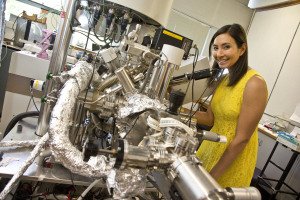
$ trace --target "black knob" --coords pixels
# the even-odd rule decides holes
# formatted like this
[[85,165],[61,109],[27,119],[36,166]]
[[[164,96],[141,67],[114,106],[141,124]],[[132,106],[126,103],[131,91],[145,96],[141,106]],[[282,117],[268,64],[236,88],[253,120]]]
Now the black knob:
[[183,102],[185,97],[185,93],[184,93],[179,90],[174,90],[172,91],[171,91],[169,99],[170,103],[169,107],[167,111],[168,112],[171,114],[176,115],[178,115],[178,111],[177,113],[179,106],[180,108]]

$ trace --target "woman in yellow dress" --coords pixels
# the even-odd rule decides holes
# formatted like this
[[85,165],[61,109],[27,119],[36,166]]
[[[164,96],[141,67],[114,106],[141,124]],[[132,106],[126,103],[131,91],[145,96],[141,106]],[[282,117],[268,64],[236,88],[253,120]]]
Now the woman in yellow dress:
[[248,66],[248,52],[246,35],[244,29],[238,24],[227,25],[219,29],[214,35],[210,43],[210,56],[212,55],[214,59],[213,68],[224,69],[228,69],[229,73],[220,80],[214,93],[210,104],[206,112],[196,112],[195,116],[199,124],[207,125],[212,127],[211,131],[223,135],[227,136],[227,143],[225,144],[204,141],[197,152],[197,156],[203,161],[203,165],[218,182],[222,187],[245,187],[249,186],[253,175],[256,163],[258,146],[258,138],[257,127],[265,108],[267,101],[268,93],[266,84],[263,78],[254,70]]

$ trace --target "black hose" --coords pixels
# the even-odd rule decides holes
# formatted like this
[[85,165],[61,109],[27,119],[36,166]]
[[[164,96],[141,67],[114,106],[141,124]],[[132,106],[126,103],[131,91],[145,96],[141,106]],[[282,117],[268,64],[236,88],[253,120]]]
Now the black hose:
[[13,118],[8,124],[4,132],[3,138],[4,137],[12,130],[12,129],[19,121],[25,118],[30,117],[39,116],[39,111],[31,111],[27,112],[21,113],[13,117]]

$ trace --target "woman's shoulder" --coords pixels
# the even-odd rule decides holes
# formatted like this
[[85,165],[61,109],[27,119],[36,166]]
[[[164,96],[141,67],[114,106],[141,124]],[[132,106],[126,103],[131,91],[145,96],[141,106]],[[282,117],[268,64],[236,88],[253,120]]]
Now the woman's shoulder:
[[[246,73],[243,78],[244,78],[247,83],[251,80],[255,82],[255,81],[259,81],[262,80],[260,81],[265,82],[264,78],[263,78],[259,72],[254,69],[251,68],[250,67]],[[257,79],[259,80],[256,80]]]
[[261,75],[257,73],[258,74],[253,74],[253,76],[251,76],[247,82],[246,86],[246,90],[249,91],[257,93],[257,94],[261,92],[263,93],[267,93],[268,92],[267,87],[266,81],[265,80]]
[[256,83],[266,84],[265,80],[260,73],[256,70],[252,68],[249,68],[249,69],[246,74],[246,76],[250,77],[249,78],[249,80],[253,85],[253,82]]

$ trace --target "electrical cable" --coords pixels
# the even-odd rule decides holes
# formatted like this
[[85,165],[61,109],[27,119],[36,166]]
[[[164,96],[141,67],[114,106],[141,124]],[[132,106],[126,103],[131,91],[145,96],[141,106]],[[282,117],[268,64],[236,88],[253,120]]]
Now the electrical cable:
[[[85,32],[77,30],[73,31],[81,34],[87,37],[89,36],[85,34]],[[89,39],[89,40],[97,44],[99,44],[97,42],[90,38]]]
[[143,92],[148,82],[148,80],[149,80],[153,70],[155,66],[155,63],[158,61],[159,64],[161,60],[160,56],[159,58],[154,58],[151,62],[149,67],[146,73],[146,77],[145,75],[144,81],[138,92],[141,93]]
[[76,190],[73,178],[73,173],[69,170],[71,182],[74,189],[76,192]]
[[42,135],[37,134],[36,130],[35,132],[34,130],[34,134],[39,137],[42,137]]
[[59,184],[55,185],[54,186],[52,189],[52,192],[51,193],[53,196],[55,200],[59,200],[60,199],[56,196],[57,192],[60,192],[56,190],[58,189],[56,188],[60,185]]
[[[210,87],[211,87],[212,83],[216,80],[215,79],[221,78],[224,72],[224,69],[218,70],[220,72],[216,72],[218,73],[214,76],[217,76],[213,79],[211,80],[213,81],[209,82],[207,86],[201,95],[198,99],[196,103],[197,104],[194,104],[193,108],[200,102],[202,97],[207,89]],[[212,95],[215,90],[216,90],[217,86],[215,87],[214,88],[211,93],[211,94],[207,96],[209,97],[205,100],[207,100],[210,96],[211,95]],[[203,102],[202,102],[201,106],[202,106],[205,101]],[[219,81],[218,79],[217,81]]]
[[88,41],[90,37],[91,28],[89,28],[86,42],[83,54],[83,56],[85,56],[87,48],[88,42]]
[[96,33],[94,28],[93,30],[94,36],[101,42],[105,42],[105,40],[100,39]]
[[39,112],[39,110],[34,99],[33,90],[33,89],[30,85],[30,88],[31,98],[35,107],[38,112]]
[[89,191],[97,184],[102,180],[100,179],[96,179],[98,180],[93,181],[80,196],[78,199],[78,200],[82,200]]
[[[79,114],[80,118],[79,117],[80,124],[77,126],[75,132],[74,130],[75,137],[73,138],[77,138],[77,136],[79,131],[79,127],[82,125],[83,119],[82,121],[83,115],[83,108],[85,107],[81,107],[80,112],[79,110]],[[91,77],[88,83],[88,87],[89,87],[92,81],[95,71],[96,66],[94,63],[93,68],[93,69]],[[88,91],[88,89],[87,89],[84,97],[83,104],[83,106],[86,102]],[[97,58],[100,52],[100,49],[97,53],[96,58]]]
[[107,39],[108,41],[111,36],[112,36],[113,32],[113,30],[110,35],[107,35],[107,30],[105,30],[104,39],[100,39],[95,31],[95,28],[93,28],[93,32],[95,37],[101,42],[104,42],[105,44],[110,43],[113,41],[113,37],[108,43]]
[[55,196],[57,195],[53,192],[52,194],[55,199],[56,200],[60,200]]
[[12,27],[14,34],[13,38],[11,38],[12,41],[15,37],[15,31],[14,26],[18,19],[19,17],[20,19],[20,15],[24,13],[22,11],[16,18],[12,26]]
[[[202,97],[206,91],[211,85],[214,81],[214,79],[212,79],[212,80],[207,86],[198,99],[194,105],[191,110],[201,101]],[[214,92],[216,90],[217,86],[215,87],[214,87],[212,91],[207,97],[204,101],[203,100],[199,106],[199,108],[203,106],[203,105]],[[193,113],[190,117],[185,123],[189,122],[187,121],[189,120],[195,115],[198,110],[197,108],[197,110],[193,112]],[[223,69],[215,76],[219,76],[221,77],[223,75],[224,69]]]
[[137,120],[139,119],[140,115],[138,115],[135,120],[129,131],[124,135],[123,139],[127,138],[126,137],[132,130],[136,124]]
[[28,112],[30,104],[32,100],[31,96],[29,99],[29,101],[27,105],[26,111],[24,112]]
[[39,112],[37,111],[29,111],[31,112],[27,112],[21,113],[13,117],[13,118],[8,124],[4,132],[3,137],[5,137],[12,129],[19,121],[25,118],[30,117],[39,116]]
[[[197,62],[199,54],[199,50],[196,45],[194,46],[195,50],[195,54],[193,62],[192,75],[192,99],[191,103],[192,102],[191,106],[190,113],[189,115],[191,116],[193,106],[194,96],[194,85],[195,81],[194,79],[195,69]],[[188,124],[189,128],[191,124],[191,119],[192,119],[190,116],[189,121],[189,126]]]
[[[97,35],[95,31],[95,29],[96,23],[95,25],[92,29],[95,36],[100,42],[105,42],[106,43],[105,37],[104,36],[104,40],[101,40]],[[91,23],[93,22],[90,22],[90,17],[88,20],[89,22],[89,26],[90,28],[90,23]],[[94,20],[97,18],[93,17]],[[91,17],[93,15],[89,16]],[[88,17],[88,16],[87,15],[87,17]]]

